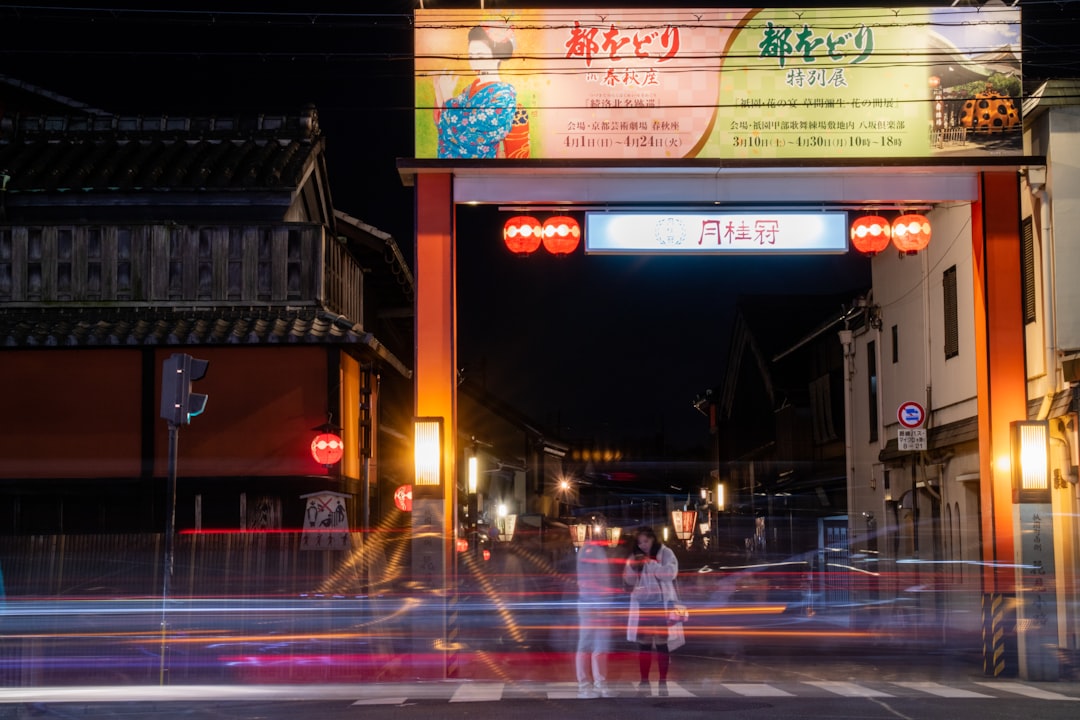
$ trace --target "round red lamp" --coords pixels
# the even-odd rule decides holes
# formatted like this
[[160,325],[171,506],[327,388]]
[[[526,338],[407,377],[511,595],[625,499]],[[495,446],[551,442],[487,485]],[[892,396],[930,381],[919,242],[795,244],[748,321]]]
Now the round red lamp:
[[543,245],[552,254],[557,256],[569,254],[575,250],[580,242],[581,232],[580,227],[576,219],[568,216],[555,216],[548,219],[543,225]]
[[327,465],[331,465],[340,461],[343,456],[344,447],[342,439],[338,435],[331,433],[321,433],[315,437],[311,444],[311,451],[313,459],[320,464]]
[[519,255],[527,255],[538,249],[542,240],[543,229],[538,220],[530,216],[516,216],[508,219],[504,226],[503,237],[506,247],[512,252]]
[[396,508],[403,512],[411,512],[413,499],[412,494],[412,488],[411,484],[398,486],[393,495],[393,500]]
[[900,216],[892,224],[892,241],[899,251],[905,254],[914,254],[926,248],[931,238],[931,225],[925,216],[917,214],[905,214]]
[[857,250],[868,255],[873,255],[885,249],[890,244],[892,229],[890,223],[883,217],[875,215],[866,215],[856,219],[851,226],[851,241]]

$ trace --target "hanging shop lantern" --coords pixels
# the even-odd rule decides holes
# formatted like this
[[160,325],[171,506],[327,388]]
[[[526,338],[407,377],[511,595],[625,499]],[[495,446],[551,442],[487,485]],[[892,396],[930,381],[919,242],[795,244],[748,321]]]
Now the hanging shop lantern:
[[538,249],[542,240],[543,228],[536,218],[529,216],[516,216],[509,219],[504,226],[503,237],[506,247],[512,252],[518,255],[527,255]]
[[883,217],[876,215],[868,215],[856,218],[851,227],[851,241],[857,250],[868,255],[873,255],[885,249],[890,244],[892,229],[890,223]]
[[914,254],[926,248],[931,238],[931,225],[925,216],[917,214],[905,214],[900,216],[892,224],[892,241],[899,251],[906,254]]
[[557,256],[570,254],[576,249],[580,241],[581,233],[580,227],[576,219],[568,216],[555,216],[548,219],[543,225],[543,245],[552,254]]
[[311,453],[314,460],[320,464],[329,466],[338,462],[342,459],[344,448],[342,439],[337,434],[326,432],[318,434],[311,443]]

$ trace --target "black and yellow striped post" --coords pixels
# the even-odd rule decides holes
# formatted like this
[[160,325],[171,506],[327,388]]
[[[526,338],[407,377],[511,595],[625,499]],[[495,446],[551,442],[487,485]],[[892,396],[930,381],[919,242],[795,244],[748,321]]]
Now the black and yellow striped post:
[[982,623],[983,669],[985,675],[995,677],[1015,676],[1017,668],[1016,626],[1015,603],[1011,595],[1002,593],[984,593],[982,597]]
[[452,588],[449,594],[447,611],[446,634],[445,675],[446,679],[457,679],[460,675],[460,651],[459,620],[459,594],[457,588]]

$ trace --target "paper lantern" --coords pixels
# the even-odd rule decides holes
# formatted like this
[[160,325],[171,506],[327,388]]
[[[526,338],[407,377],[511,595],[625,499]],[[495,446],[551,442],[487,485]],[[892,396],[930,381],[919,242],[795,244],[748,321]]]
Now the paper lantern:
[[343,455],[344,447],[342,439],[338,435],[331,433],[321,433],[315,437],[311,444],[311,453],[314,460],[320,464],[327,465],[331,465],[340,461]]
[[577,220],[568,216],[555,216],[548,219],[543,226],[543,245],[552,255],[568,255],[576,249],[580,241],[581,231]]
[[899,251],[906,254],[914,254],[926,248],[931,238],[931,225],[925,216],[917,214],[905,214],[900,216],[892,224],[892,241]]
[[398,486],[393,495],[393,499],[395,506],[399,510],[403,512],[411,512],[413,499],[412,494],[412,488],[411,484]]
[[876,215],[868,215],[857,218],[851,225],[851,241],[857,250],[868,255],[873,255],[885,249],[890,244],[892,229],[890,223],[883,217]]
[[538,249],[542,240],[543,229],[538,220],[530,216],[516,216],[509,219],[504,226],[503,237],[506,247],[512,252],[519,255],[527,255]]

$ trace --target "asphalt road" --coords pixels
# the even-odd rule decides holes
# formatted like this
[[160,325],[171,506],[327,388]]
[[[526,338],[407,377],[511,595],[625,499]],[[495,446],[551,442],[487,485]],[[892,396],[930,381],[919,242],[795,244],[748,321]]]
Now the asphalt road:
[[[965,686],[944,685],[928,688],[858,684],[861,694],[845,696],[839,693],[855,691],[851,686],[771,685],[772,696],[739,697],[733,688],[716,686],[707,696],[693,695],[679,683],[671,687],[672,696],[643,698],[630,695],[609,699],[578,700],[573,683],[506,688],[466,687],[460,684],[401,684],[394,686],[276,688],[276,696],[259,697],[259,688],[248,688],[251,699],[199,699],[200,688],[183,688],[189,699],[177,700],[121,699],[140,696],[129,688],[95,688],[99,701],[58,699],[0,705],[0,718],[145,718],[166,719],[255,718],[266,719],[308,717],[323,720],[361,718],[365,720],[499,717],[503,719],[588,716],[592,720],[638,718],[658,716],[675,720],[704,717],[755,720],[837,719],[942,720],[1011,720],[1017,717],[1033,717],[1041,720],[1074,719],[1080,711],[1080,686],[1016,684],[1009,690],[981,685]],[[755,688],[741,687],[742,693]],[[471,701],[469,696],[486,698]]]

